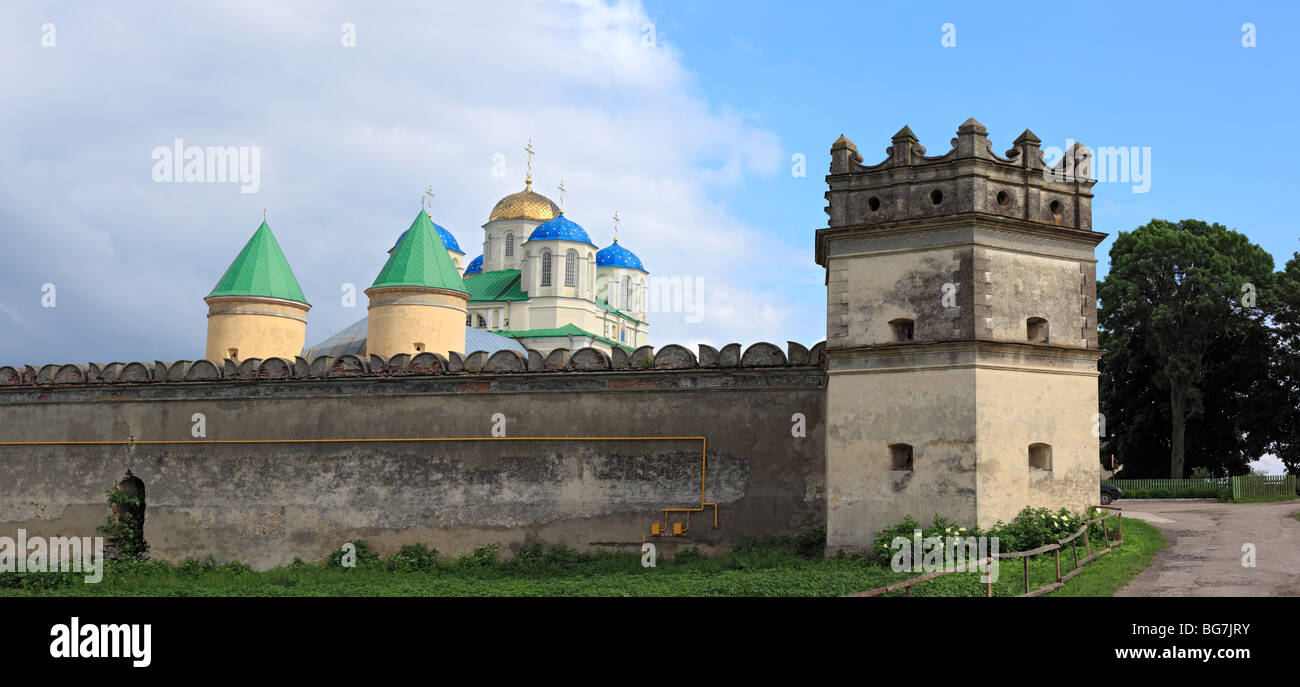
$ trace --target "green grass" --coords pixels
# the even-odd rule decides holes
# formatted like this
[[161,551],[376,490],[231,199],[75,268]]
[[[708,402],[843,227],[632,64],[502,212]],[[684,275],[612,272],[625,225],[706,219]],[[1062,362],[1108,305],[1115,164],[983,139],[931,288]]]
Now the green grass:
[[1066,582],[1065,587],[1052,593],[1051,596],[1073,596],[1096,597],[1110,596],[1129,583],[1132,579],[1149,565],[1159,550],[1167,546],[1167,540],[1159,529],[1148,523],[1127,517],[1124,521],[1124,543],[1089,564],[1085,573]]
[[[258,572],[236,563],[221,565],[190,560],[177,566],[159,561],[108,563],[101,583],[84,585],[79,574],[18,575],[0,572],[0,596],[32,595],[47,596],[832,596],[871,589],[913,577],[917,573],[896,573],[870,559],[855,557],[822,558],[815,555],[807,537],[772,537],[751,541],[734,552],[709,559],[682,554],[679,561],[660,559],[656,568],[643,568],[636,554],[581,554],[567,549],[532,550],[528,555],[498,563],[482,553],[425,565],[423,570],[399,571],[364,557],[362,566],[347,570],[325,564],[299,564]],[[1124,544],[1092,562],[1057,595],[1110,595],[1140,571],[1165,541],[1159,531],[1143,522],[1126,520]],[[956,573],[915,585],[914,596],[984,596],[984,587],[973,573]],[[1004,562],[994,595],[1011,596],[1024,592],[1021,562]],[[1031,585],[1035,587],[1055,579],[1051,554],[1030,560]],[[1072,565],[1068,549],[1062,556],[1063,572]]]

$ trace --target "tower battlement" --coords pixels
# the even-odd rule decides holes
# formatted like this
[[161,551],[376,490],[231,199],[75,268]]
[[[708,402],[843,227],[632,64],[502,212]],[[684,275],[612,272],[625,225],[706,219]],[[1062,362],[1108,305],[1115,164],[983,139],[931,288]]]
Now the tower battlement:
[[907,125],[892,137],[892,145],[886,148],[886,159],[876,165],[866,165],[855,145],[843,135],[832,145],[826,209],[830,228],[880,227],[922,219],[942,218],[977,213],[993,219],[1004,218],[1064,229],[1091,231],[1091,194],[1088,148],[1076,143],[1052,168],[1045,165],[1040,139],[1027,128],[1001,157],[995,153],[986,128],[972,117],[960,126],[948,152],[931,157]]
[[[907,126],[895,135],[884,162],[868,167],[852,142],[842,135],[832,146],[827,198],[828,227],[816,231],[816,260],[828,270],[827,349],[881,345],[900,341],[890,322],[907,321],[912,333],[905,339],[918,342],[995,341],[1047,343],[1070,348],[1096,348],[1095,247],[1106,235],[1092,231],[1088,149],[1077,144],[1050,169],[1044,162],[1039,138],[1026,129],[1003,157],[994,154],[984,126],[970,118],[959,127],[950,152],[930,157]],[[1029,319],[1042,320],[1049,334],[1028,337]]]

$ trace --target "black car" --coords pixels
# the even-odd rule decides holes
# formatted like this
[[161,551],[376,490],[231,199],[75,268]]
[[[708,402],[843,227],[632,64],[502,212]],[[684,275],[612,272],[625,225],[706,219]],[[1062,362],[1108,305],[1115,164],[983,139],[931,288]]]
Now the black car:
[[1108,505],[1123,496],[1122,490],[1117,487],[1110,485],[1102,484],[1100,488],[1101,505]]

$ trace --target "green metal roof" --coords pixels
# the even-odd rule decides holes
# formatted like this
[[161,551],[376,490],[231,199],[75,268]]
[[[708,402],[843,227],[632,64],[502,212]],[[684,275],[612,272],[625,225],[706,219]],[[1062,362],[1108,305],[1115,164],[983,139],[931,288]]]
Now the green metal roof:
[[451,260],[446,248],[425,211],[421,209],[402,239],[390,256],[371,287],[414,286],[447,289],[466,293],[465,284]]
[[557,338],[570,336],[591,338],[598,341],[630,351],[634,348],[586,331],[571,323],[558,328],[524,330],[504,331],[493,332],[500,335],[518,339],[523,338],[545,338],[552,337]]
[[628,314],[611,306],[605,300],[597,298],[596,301],[597,305],[603,310],[614,313],[633,322],[640,323],[642,322],[631,315]]
[[279,245],[267,223],[264,221],[240,252],[208,297],[225,296],[255,296],[285,299],[309,305]]
[[470,302],[502,302],[506,300],[516,301],[529,300],[528,294],[520,288],[521,274],[520,270],[499,270],[483,273],[466,275],[464,279],[465,290],[470,292]]

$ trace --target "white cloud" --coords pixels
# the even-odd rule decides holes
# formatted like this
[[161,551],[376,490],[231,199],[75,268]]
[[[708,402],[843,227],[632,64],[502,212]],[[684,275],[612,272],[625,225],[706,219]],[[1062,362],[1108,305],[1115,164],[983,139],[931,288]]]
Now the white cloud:
[[[386,6],[244,3],[218,6],[98,8],[8,8],[6,24],[39,26],[52,15],[58,27],[58,48],[0,41],[0,59],[24,67],[0,73],[0,88],[13,96],[0,104],[0,230],[23,264],[0,275],[0,298],[23,308],[9,316],[33,318],[27,294],[46,280],[60,284],[60,317],[47,319],[21,346],[0,338],[0,358],[33,362],[198,357],[202,351],[206,294],[260,221],[263,207],[310,301],[309,344],[347,326],[365,311],[339,307],[340,284],[369,285],[428,184],[437,192],[436,219],[453,231],[471,258],[480,251],[482,222],[497,199],[522,187],[525,141],[535,142],[535,187],[551,195],[562,177],[569,191],[566,211],[602,246],[609,242],[614,209],[625,219],[620,237],[656,274],[705,276],[712,308],[699,325],[669,314],[652,316],[652,343],[785,341],[808,320],[782,290],[794,249],[771,227],[748,226],[716,198],[752,177],[781,173],[789,154],[756,117],[707,100],[678,52],[660,35],[654,47],[642,47],[642,26],[652,20],[638,3],[583,1],[558,4],[537,2]],[[261,192],[242,196],[236,184],[156,184],[150,179],[151,150],[178,137],[193,145],[262,147]],[[344,48],[339,42],[344,21],[356,26],[357,48]],[[491,176],[492,155],[506,155],[507,178]]]
[[1285,466],[1277,456],[1272,454],[1265,454],[1257,460],[1250,463],[1250,468],[1254,471],[1258,471],[1268,475],[1282,475],[1286,474],[1286,470]]

